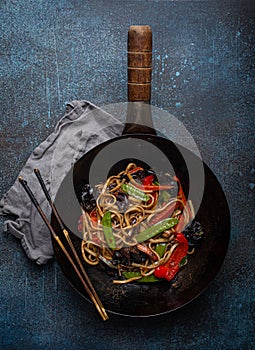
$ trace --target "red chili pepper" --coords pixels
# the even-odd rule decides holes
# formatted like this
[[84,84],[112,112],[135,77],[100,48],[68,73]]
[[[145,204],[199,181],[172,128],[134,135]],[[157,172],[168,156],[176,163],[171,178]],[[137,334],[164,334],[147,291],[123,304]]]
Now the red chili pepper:
[[182,259],[187,255],[188,249],[188,242],[184,235],[182,233],[178,233],[176,237],[176,239],[180,244],[177,246],[167,262],[163,265],[158,266],[155,270],[154,273],[155,277],[159,278],[163,278],[169,281],[174,277],[179,270],[180,266],[179,266]]

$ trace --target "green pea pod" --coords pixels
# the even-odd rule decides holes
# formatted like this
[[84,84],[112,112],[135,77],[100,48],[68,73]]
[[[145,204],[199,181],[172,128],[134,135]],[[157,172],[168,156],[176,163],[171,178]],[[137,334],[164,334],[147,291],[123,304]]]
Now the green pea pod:
[[116,244],[114,236],[112,230],[111,216],[111,212],[109,211],[107,211],[104,215],[102,219],[102,223],[104,235],[109,247],[109,248],[114,249],[116,248]]
[[186,255],[185,257],[183,257],[179,264],[179,268],[180,267],[184,266],[187,262],[188,259]]
[[172,228],[174,226],[178,223],[178,219],[174,218],[168,218],[157,223],[152,226],[147,228],[143,231],[139,233],[136,237],[137,243],[142,242],[152,238],[158,234],[163,232],[168,229]]
[[123,185],[121,187],[123,191],[139,200],[146,202],[149,200],[149,196],[145,193],[135,187],[130,184],[121,184]]
[[[150,275],[148,276],[144,276],[139,279],[138,279],[133,282],[141,282],[143,283],[158,282],[163,280],[161,279],[156,278],[154,275]],[[141,276],[140,272],[124,271],[123,270],[122,275],[127,279],[131,279],[129,278],[137,277]]]
[[167,202],[169,201],[171,197],[170,193],[166,191],[162,191],[160,195],[160,200],[165,201],[163,202]]
[[160,256],[158,257],[162,258],[166,250],[166,248],[167,244],[165,243],[158,243],[157,245],[156,243],[155,252]]

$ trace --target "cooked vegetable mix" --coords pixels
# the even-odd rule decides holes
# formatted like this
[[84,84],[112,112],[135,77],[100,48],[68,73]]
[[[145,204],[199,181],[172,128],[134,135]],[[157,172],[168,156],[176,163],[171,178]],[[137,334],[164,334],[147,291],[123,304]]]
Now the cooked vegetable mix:
[[[116,175],[109,177],[105,183],[99,184],[93,190],[86,184],[81,191],[80,200],[82,208],[82,214],[79,224],[79,230],[83,232],[83,237],[81,249],[85,262],[91,265],[102,265],[113,278],[113,283],[120,284],[134,282],[150,283],[164,280],[171,281],[176,275],[188,262],[188,255],[194,252],[200,243],[204,234],[201,225],[194,218],[194,211],[191,201],[187,201],[181,184],[176,176],[172,177],[168,174],[163,174],[159,179],[152,170],[139,167],[131,162],[123,171]],[[93,191],[98,193],[94,199]]]

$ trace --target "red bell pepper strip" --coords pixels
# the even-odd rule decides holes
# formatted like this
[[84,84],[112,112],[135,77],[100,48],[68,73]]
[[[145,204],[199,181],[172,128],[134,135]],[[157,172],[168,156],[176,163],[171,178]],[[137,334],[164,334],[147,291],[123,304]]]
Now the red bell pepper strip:
[[[165,208],[162,212],[156,215],[151,219],[150,223],[153,225],[158,222],[169,217],[170,217],[174,210],[178,208],[181,204],[179,203],[173,203]],[[178,197],[183,203],[185,207],[188,211],[190,218],[191,216],[190,209],[187,203],[187,201],[183,190],[179,179],[175,176],[173,178],[178,184]],[[183,231],[184,227],[184,216],[182,213],[180,217],[179,216],[179,221],[176,227],[176,232],[182,233],[181,232]]]
[[78,221],[78,231],[81,232],[83,231],[83,215],[81,215]]
[[183,201],[184,205],[186,205],[186,198],[182,188],[180,180],[175,176],[173,176],[173,180],[175,180],[178,184],[178,195],[179,199]]
[[136,182],[137,183],[132,183],[134,186],[143,191],[143,190],[150,191],[151,191],[168,190],[174,188],[174,186],[172,185],[146,185],[140,184]]
[[150,220],[150,224],[153,225],[171,216],[176,207],[176,203],[171,203],[173,204],[169,204],[164,210],[157,214]]
[[[94,226],[98,224],[97,223],[96,211],[95,211],[90,213],[90,216],[92,223]],[[78,230],[79,232],[83,232],[83,215],[81,215],[78,221]],[[101,243],[101,241],[99,237],[98,237],[96,232],[92,234],[92,241],[97,244],[100,245]],[[93,215],[91,214],[93,213]]]
[[139,250],[144,253],[148,256],[154,261],[157,261],[158,259],[157,255],[148,247],[145,245],[139,243],[136,245],[138,249]]
[[[175,176],[173,176],[173,180],[175,180],[178,184],[178,198],[183,202],[185,207],[187,210],[189,214],[189,217],[193,217],[192,216],[188,203],[187,205],[187,200],[185,196],[184,192],[182,188],[180,180]],[[183,217],[182,220],[180,219],[179,223],[176,229],[177,229],[177,232],[182,232],[184,228],[184,222],[183,224],[184,219]]]
[[188,250],[188,242],[186,238],[183,233],[178,233],[176,236],[177,243],[178,241],[180,244],[184,244]]
[[89,215],[92,222],[93,227],[94,226],[97,226],[98,221],[97,214],[96,210],[92,210]]
[[137,167],[128,171],[130,173],[128,174],[133,174],[140,170],[145,170],[141,167]]
[[175,228],[176,232],[179,233],[183,232],[185,226],[184,223],[184,217],[183,212],[179,217],[179,221]]
[[[98,221],[97,212],[96,210],[92,210],[89,215],[91,220],[92,226],[97,227],[98,225]],[[91,237],[93,242],[96,244],[100,245],[102,243],[100,237],[99,239],[98,234],[99,233],[96,232],[92,233],[92,237]]]
[[154,272],[154,276],[158,278],[163,278],[167,280],[168,281],[172,280],[173,278],[179,270],[180,268],[180,263],[185,256],[187,255],[188,249],[188,242],[184,235],[182,233],[178,233],[176,237],[176,239],[179,243],[179,245],[177,246],[167,262],[163,265],[158,266],[155,270]]
[[[98,219],[97,218],[97,214],[95,210],[93,210],[89,215],[93,226],[97,226]],[[78,231],[81,232],[83,231],[83,214],[82,214],[79,219],[78,222]]]
[[[132,182],[133,185],[137,188],[143,191],[143,190],[152,191],[166,190],[170,189],[174,187],[173,185],[163,185],[153,184],[154,179],[154,175],[149,175],[142,179],[142,184],[136,182]],[[135,168],[139,170],[141,169],[139,168]]]
[[142,184],[145,185],[152,185],[152,183],[154,179],[154,175],[150,175],[146,176],[146,177],[142,179]]
[[[154,178],[154,175],[150,175],[146,176],[146,177],[142,179],[143,189],[144,187],[145,186],[151,186],[153,182]],[[152,195],[154,199],[154,202],[157,196],[156,191],[154,191],[153,193],[152,191]],[[150,198],[147,204],[150,204],[152,202],[152,198]]]

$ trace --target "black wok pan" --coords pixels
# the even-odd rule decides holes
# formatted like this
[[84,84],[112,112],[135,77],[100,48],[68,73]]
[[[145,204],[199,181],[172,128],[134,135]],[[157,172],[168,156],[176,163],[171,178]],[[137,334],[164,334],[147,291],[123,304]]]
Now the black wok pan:
[[[80,186],[86,183],[94,185],[107,177],[124,169],[129,162],[134,160],[138,165],[148,165],[158,172],[170,168],[179,177],[187,197],[191,198],[195,208],[196,220],[200,222],[206,234],[201,245],[189,259],[189,263],[179,272],[174,283],[164,281],[156,283],[135,283],[120,285],[113,284],[111,278],[101,267],[85,266],[88,274],[105,308],[110,312],[131,316],[151,316],[170,312],[185,305],[202,293],[215,277],[221,267],[225,257],[228,245],[230,232],[230,218],[228,206],[224,193],[216,177],[206,164],[196,155],[187,149],[161,136],[157,136],[151,119],[149,107],[144,103],[150,101],[151,47],[151,32],[148,26],[130,27],[129,35],[129,65],[140,66],[137,75],[133,67],[129,73],[129,98],[131,102],[129,112],[122,136],[117,137],[97,146],[80,158],[68,174],[62,183],[55,199],[55,204],[62,218],[69,218],[64,222],[69,230],[73,241],[81,258],[80,244],[81,240],[77,231],[77,223],[80,213],[80,208],[78,194]],[[69,282],[80,294],[87,298],[79,279],[74,273],[70,265],[53,239],[53,244],[56,258]],[[61,238],[61,230],[53,215],[52,222],[54,228]],[[196,178],[196,169],[202,169],[202,176],[197,170],[198,178]],[[130,52],[137,50],[137,54]]]

